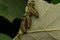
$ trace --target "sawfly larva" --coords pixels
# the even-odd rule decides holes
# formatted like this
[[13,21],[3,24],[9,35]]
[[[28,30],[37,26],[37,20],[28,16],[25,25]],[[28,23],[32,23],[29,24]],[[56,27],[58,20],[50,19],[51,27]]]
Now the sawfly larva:
[[37,10],[34,8],[35,2],[34,1],[30,1],[32,2],[28,3],[28,11],[37,17],[39,17]]
[[27,31],[26,24],[26,17],[23,17],[22,20],[20,27],[21,27],[21,31],[24,33],[28,32]]

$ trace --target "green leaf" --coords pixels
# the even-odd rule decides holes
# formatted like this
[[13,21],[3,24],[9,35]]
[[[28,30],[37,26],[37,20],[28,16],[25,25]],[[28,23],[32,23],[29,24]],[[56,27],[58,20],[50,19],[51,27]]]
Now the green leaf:
[[21,19],[25,12],[25,7],[27,3],[27,0],[0,0],[0,16],[4,16],[6,18],[10,21],[12,22],[15,18],[17,18]]
[[60,0],[51,0],[51,3],[56,4],[60,2]]
[[12,38],[5,34],[0,33],[0,40],[12,40]]

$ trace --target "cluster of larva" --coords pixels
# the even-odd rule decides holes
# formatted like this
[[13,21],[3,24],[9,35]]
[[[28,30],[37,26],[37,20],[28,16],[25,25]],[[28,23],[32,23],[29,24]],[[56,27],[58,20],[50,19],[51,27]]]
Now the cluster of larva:
[[31,20],[31,15],[33,15],[37,17],[39,17],[37,10],[34,8],[35,3],[36,2],[32,1],[28,3],[26,12],[22,19],[22,21],[20,25],[21,28],[20,28],[23,33],[26,33],[27,31],[31,26],[32,21]]
[[[24,11],[26,11],[24,17],[23,15],[22,20],[20,26],[20,31],[23,33],[21,34],[27,33],[27,31],[31,26],[32,21],[31,18],[32,15],[36,16],[38,19],[39,16],[37,11],[34,7],[35,3],[36,2],[32,1],[31,2],[30,1],[26,7],[27,10]],[[20,37],[17,37],[22,33],[17,34],[17,36],[12,40],[15,40]]]

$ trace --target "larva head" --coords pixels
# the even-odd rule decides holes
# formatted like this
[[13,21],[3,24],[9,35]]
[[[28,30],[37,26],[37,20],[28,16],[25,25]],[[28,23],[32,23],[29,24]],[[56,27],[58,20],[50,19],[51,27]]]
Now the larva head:
[[22,20],[26,20],[26,16],[24,16],[23,15]]
[[28,4],[33,7],[35,4],[35,3],[36,2],[32,1]]
[[34,6],[35,4],[35,2],[33,1],[31,1],[31,5]]

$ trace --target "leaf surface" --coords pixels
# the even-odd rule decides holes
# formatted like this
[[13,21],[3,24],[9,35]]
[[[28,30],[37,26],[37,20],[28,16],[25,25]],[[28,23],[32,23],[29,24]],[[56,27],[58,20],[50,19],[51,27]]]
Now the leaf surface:
[[0,33],[0,40],[12,40],[12,38],[5,34]]
[[24,10],[27,3],[27,0],[0,0],[0,16],[3,16],[8,19],[8,20],[12,22],[15,18],[17,18],[21,19],[25,12],[25,10]]

